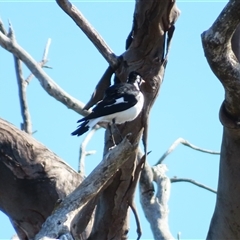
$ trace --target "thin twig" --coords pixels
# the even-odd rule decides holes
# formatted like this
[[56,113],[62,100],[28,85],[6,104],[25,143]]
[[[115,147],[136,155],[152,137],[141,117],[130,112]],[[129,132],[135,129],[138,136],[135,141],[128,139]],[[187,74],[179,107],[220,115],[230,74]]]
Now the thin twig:
[[[48,61],[47,57],[48,55],[49,50],[51,42],[51,41],[50,37],[47,41],[44,51],[42,60],[38,63],[40,67],[44,67],[45,65]],[[25,82],[26,80],[27,84],[29,84],[31,80],[34,76],[35,75],[31,73],[26,79]]]
[[142,234],[142,230],[140,221],[137,210],[136,205],[134,201],[134,192],[136,188],[136,186],[139,181],[139,177],[141,174],[140,172],[143,170],[146,159],[146,155],[143,155],[139,147],[138,155],[137,159],[138,159],[136,168],[134,173],[132,182],[128,188],[132,190],[129,190],[126,196],[129,200],[128,199],[128,203],[134,215],[136,223],[137,229],[136,231],[138,236],[137,235],[137,240],[138,240],[141,238]]
[[180,182],[186,182],[191,183],[197,186],[207,190],[216,194],[217,192],[217,191],[209,187],[207,187],[207,186],[197,182],[191,179],[183,178],[179,178],[175,177],[170,179],[171,181],[171,183]]
[[137,209],[136,205],[134,201],[130,201],[132,202],[129,202],[129,205],[134,215],[137,227],[137,233],[138,235],[137,240],[139,240],[141,237],[142,233],[141,226],[139,218],[137,211]]
[[178,232],[177,235],[177,240],[180,240],[181,232]]
[[[32,134],[32,126],[29,109],[28,108],[26,93],[26,83],[25,83],[22,71],[21,60],[15,56],[13,54],[14,59],[15,69],[18,86],[19,95],[21,114],[22,114],[23,122],[21,125],[21,129],[25,131],[26,133],[31,134]],[[14,31],[11,24],[9,22],[9,31],[8,35],[10,39],[11,39],[13,43],[15,42],[15,38]]]
[[7,33],[7,31],[5,29],[2,21],[0,17],[0,30],[5,36]]
[[193,149],[199,151],[206,153],[219,155],[221,153],[219,152],[218,152],[210,150],[203,149],[196,146],[190,143],[184,139],[182,138],[178,138],[169,148],[162,156],[155,165],[155,166],[162,163],[165,158],[177,147],[180,143]]
[[86,147],[88,143],[94,134],[100,127],[101,126],[97,125],[92,129],[90,130],[82,142],[80,146],[79,155],[79,163],[78,170],[79,174],[81,172],[83,176],[85,173],[85,157],[89,155],[95,154],[97,152],[95,151],[86,151]]
[[102,55],[107,61],[114,70],[118,65],[118,59],[117,57],[109,47],[104,40],[100,35],[91,25],[83,15],[77,8],[76,6],[75,6],[67,0],[56,0],[57,4],[61,7],[63,11],[67,13],[80,28],[90,40]]
[[21,112],[23,120],[23,123],[21,129],[25,131],[26,133],[31,134],[32,134],[32,126],[30,114],[28,107],[27,101],[26,90],[27,89],[26,86],[27,86],[25,81],[23,77],[21,64],[21,60],[16,57],[13,54],[14,59],[16,75],[17,80],[18,84],[19,96]]
[[51,39],[50,37],[47,41],[44,51],[44,52],[43,56],[42,61],[47,61],[47,59],[49,48],[51,43]]

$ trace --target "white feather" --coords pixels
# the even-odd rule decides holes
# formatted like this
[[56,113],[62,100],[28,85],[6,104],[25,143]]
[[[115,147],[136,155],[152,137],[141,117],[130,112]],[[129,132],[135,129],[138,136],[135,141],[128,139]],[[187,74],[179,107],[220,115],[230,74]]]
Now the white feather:
[[87,127],[88,125],[90,129],[94,127],[98,122],[102,121],[102,118],[104,117],[100,117],[93,119],[89,120],[89,121],[87,125]]
[[117,101],[115,103],[104,106],[104,107],[108,107],[122,103],[127,102],[123,100],[125,99],[122,97],[115,100]]

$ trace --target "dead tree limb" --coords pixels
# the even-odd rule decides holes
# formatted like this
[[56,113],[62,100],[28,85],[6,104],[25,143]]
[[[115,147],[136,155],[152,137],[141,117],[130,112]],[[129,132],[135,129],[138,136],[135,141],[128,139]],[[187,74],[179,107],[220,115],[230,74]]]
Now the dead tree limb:
[[[162,164],[157,165],[152,168],[146,163],[143,171],[141,175],[140,184],[140,200],[146,217],[149,222],[155,239],[159,239],[164,240],[174,239],[169,229],[168,220],[168,212],[169,214],[168,205],[168,201],[170,194],[170,189],[171,185],[170,180],[165,173],[167,169],[166,165]],[[155,196],[154,191],[153,181],[157,182],[157,192]]]
[[206,153],[219,155],[220,153],[220,152],[209,150],[201,148],[198,147],[192,144],[186,140],[182,138],[178,138],[178,139],[174,141],[174,142],[169,148],[162,156],[155,165],[161,164],[166,157],[174,150],[175,150],[175,149],[180,143],[193,149],[198,151]]
[[[26,92],[26,83],[24,79],[22,71],[21,60],[15,56],[13,55],[15,67],[16,76],[17,80],[19,97],[21,113],[22,115],[23,123],[21,123],[21,129],[25,131],[26,133],[31,134],[32,134],[32,127],[29,109],[28,108]],[[9,24],[9,31],[8,36],[2,24],[0,28],[2,29],[1,32],[10,38],[12,42],[15,42],[16,40],[14,32],[10,23]]]
[[56,0],[57,4],[61,7],[63,11],[67,13],[80,28],[95,46],[102,55],[110,65],[114,70],[118,65],[118,59],[117,57],[105,42],[104,40],[91,25],[83,15],[72,3],[67,0]]
[[27,91],[27,84],[24,79],[23,77],[21,64],[21,60],[14,56],[14,60],[15,66],[16,76],[18,85],[19,95],[20,107],[23,120],[23,122],[21,125],[21,129],[25,131],[26,133],[31,134],[32,134],[32,126],[30,114],[27,102],[26,89]]
[[[45,67],[45,66],[48,61],[48,55],[49,49],[51,42],[51,41],[50,37],[47,41],[44,51],[42,60],[39,62],[39,64],[41,67]],[[35,76],[31,73],[26,79],[25,81],[29,84],[31,80],[31,79]]]
[[175,177],[170,179],[171,181],[171,183],[182,182],[187,182],[195,185],[211,192],[216,194],[217,192],[217,191],[203,184],[199,183],[194,180],[186,178],[181,178]]
[[79,165],[78,170],[79,174],[81,172],[82,175],[85,175],[85,157],[92,154],[95,154],[95,151],[86,151],[86,147],[88,143],[94,134],[100,127],[97,125],[89,132],[88,132],[86,136],[80,145],[79,156]]
[[5,28],[3,24],[3,22],[0,17],[0,31],[5,35],[7,34],[7,30],[6,32]]

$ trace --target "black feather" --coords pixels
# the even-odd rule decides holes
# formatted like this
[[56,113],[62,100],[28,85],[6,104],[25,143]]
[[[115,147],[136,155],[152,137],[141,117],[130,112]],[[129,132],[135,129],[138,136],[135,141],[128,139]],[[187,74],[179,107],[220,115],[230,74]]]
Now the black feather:
[[84,122],[80,125],[78,127],[75,131],[70,134],[74,136],[75,135],[79,136],[83,134],[89,130],[89,126],[86,125],[90,122],[89,121],[85,121],[87,122]]

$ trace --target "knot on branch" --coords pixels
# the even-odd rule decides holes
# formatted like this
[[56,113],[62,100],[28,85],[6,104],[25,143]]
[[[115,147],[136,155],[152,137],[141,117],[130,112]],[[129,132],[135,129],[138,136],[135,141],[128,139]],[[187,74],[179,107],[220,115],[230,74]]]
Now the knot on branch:
[[236,117],[230,114],[226,109],[225,105],[225,101],[224,101],[221,106],[220,109],[219,114],[219,118],[222,125],[227,128],[232,129],[240,129],[240,116],[238,117]]

